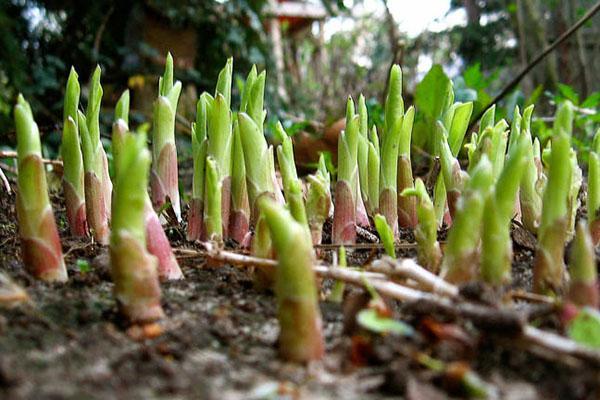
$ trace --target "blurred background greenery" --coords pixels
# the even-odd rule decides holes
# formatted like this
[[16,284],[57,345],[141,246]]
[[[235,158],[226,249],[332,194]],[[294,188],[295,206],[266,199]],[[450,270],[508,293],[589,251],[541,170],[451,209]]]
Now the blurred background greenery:
[[[474,101],[476,115],[507,82],[546,46],[570,28],[597,0],[295,0],[97,0],[89,3],[71,0],[1,0],[0,5],[0,147],[14,148],[12,107],[19,91],[30,100],[43,135],[47,155],[55,158],[60,138],[63,92],[69,68],[75,65],[83,85],[82,103],[86,102],[87,81],[96,63],[102,66],[104,133],[108,132],[114,105],[121,92],[128,87],[132,93],[132,119],[136,125],[148,121],[165,55],[170,49],[176,61],[176,77],[184,83],[177,128],[184,138],[194,117],[196,99],[203,90],[213,92],[218,72],[228,57],[233,56],[236,81],[241,82],[253,63],[268,70],[267,104],[269,129],[280,118],[290,133],[324,135],[322,150],[335,146],[335,139],[327,141],[327,135],[336,135],[347,95],[366,94],[373,123],[380,124],[387,75],[392,63],[402,64],[406,103],[419,105],[417,86],[433,65],[440,65],[443,78],[453,80],[456,101]],[[540,63],[498,106],[498,116],[510,118],[515,105],[536,104],[535,134],[545,138],[557,102],[569,99],[577,106],[576,144],[585,148],[599,123],[600,83],[596,73],[600,70],[600,14],[596,16]],[[436,95],[421,89],[422,97]]]

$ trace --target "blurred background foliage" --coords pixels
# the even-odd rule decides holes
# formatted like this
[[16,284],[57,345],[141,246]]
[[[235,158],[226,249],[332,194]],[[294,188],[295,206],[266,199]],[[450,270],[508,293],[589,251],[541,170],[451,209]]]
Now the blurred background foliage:
[[[365,93],[373,123],[380,124],[387,75],[392,63],[400,63],[403,69],[406,104],[419,104],[417,85],[433,65],[439,65],[439,73],[453,82],[456,101],[474,101],[476,113],[488,104],[495,94],[544,47],[566,31],[596,0],[460,0],[409,2],[394,0],[331,0],[300,2],[322,11],[306,18],[274,18],[274,9],[287,1],[249,0],[99,0],[84,3],[73,0],[2,0],[0,4],[0,146],[14,147],[12,108],[17,94],[21,92],[31,101],[49,155],[55,155],[60,136],[63,90],[71,64],[78,70],[83,89],[81,102],[85,104],[87,81],[96,63],[102,66],[104,132],[108,132],[115,101],[125,88],[132,90],[132,118],[134,125],[148,121],[156,89],[157,76],[164,66],[164,54],[170,49],[175,57],[177,78],[183,82],[184,89],[178,112],[178,131],[185,134],[194,115],[197,95],[205,90],[213,92],[217,75],[228,57],[233,56],[236,82],[240,84],[253,63],[268,71],[267,103],[268,113],[267,131],[280,118],[290,134],[328,134],[328,129],[339,129],[346,96]],[[515,105],[536,104],[536,135],[547,137],[556,103],[569,98],[577,107],[576,144],[584,148],[599,125],[600,83],[596,73],[600,70],[600,19],[597,15],[527,75],[518,88],[500,102],[496,115],[510,119]],[[425,26],[417,33],[405,31],[404,21],[397,21],[403,7],[429,7],[433,4],[444,4],[447,11],[433,26]],[[277,20],[281,39],[273,36],[272,20]],[[334,140],[323,148],[335,146]]]

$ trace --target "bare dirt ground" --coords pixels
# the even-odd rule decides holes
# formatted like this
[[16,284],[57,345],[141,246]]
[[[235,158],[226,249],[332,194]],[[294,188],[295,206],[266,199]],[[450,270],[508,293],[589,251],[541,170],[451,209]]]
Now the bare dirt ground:
[[[167,317],[154,338],[139,340],[139,329],[127,327],[116,311],[105,248],[67,236],[61,199],[53,198],[71,280],[64,284],[46,284],[31,279],[22,269],[14,208],[14,196],[0,191],[0,269],[25,288],[32,303],[14,308],[0,308],[0,398],[11,399],[151,399],[155,398],[202,399],[382,399],[389,398],[432,399],[468,396],[456,377],[466,370],[478,373],[493,397],[511,399],[600,399],[600,369],[596,366],[565,360],[543,351],[527,348],[507,332],[490,330],[482,332],[466,321],[432,312],[414,304],[390,303],[395,315],[415,328],[415,335],[408,337],[374,335],[357,328],[353,321],[354,312],[367,297],[361,290],[348,288],[343,305],[321,301],[327,352],[324,362],[306,367],[280,362],[277,357],[278,329],[274,297],[271,293],[255,290],[250,272],[228,266],[208,269],[201,258],[187,256],[179,258],[186,280],[163,284],[163,304]],[[530,289],[532,253],[530,238],[516,236],[513,288]],[[559,329],[557,311],[541,308],[533,323],[546,329]],[[445,361],[449,367],[443,373],[423,366],[423,354]],[[354,253],[350,262],[357,264],[377,255],[365,251]],[[174,247],[192,248],[191,244],[183,243],[178,232],[170,231]],[[403,232],[403,242],[413,241],[411,232]],[[323,295],[331,286],[331,282],[323,281]],[[402,251],[403,256],[414,255],[414,248]]]

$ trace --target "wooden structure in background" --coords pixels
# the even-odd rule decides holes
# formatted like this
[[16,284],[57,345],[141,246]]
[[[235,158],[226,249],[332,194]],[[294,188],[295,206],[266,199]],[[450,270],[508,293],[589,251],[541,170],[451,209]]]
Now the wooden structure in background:
[[287,0],[270,0],[267,13],[268,19],[269,34],[273,45],[273,54],[275,59],[277,86],[279,96],[284,100],[288,99],[284,78],[284,71],[285,67],[281,25],[285,24],[287,29],[286,31],[291,33],[310,28],[313,22],[318,21],[319,25],[321,46],[323,39],[323,25],[327,15],[325,8],[320,3],[307,1]]

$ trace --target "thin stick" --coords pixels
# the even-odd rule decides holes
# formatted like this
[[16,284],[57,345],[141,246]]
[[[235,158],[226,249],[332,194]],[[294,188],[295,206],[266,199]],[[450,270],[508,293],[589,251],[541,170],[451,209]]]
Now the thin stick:
[[[412,303],[413,306],[429,308],[442,313],[468,319],[481,329],[497,332],[508,332],[518,335],[528,343],[565,355],[584,360],[600,366],[600,351],[584,347],[569,339],[550,332],[544,331],[525,324],[525,318],[522,314],[514,310],[500,309],[462,301],[457,298],[453,301],[446,298],[442,298],[435,294],[414,289],[386,280],[386,276],[376,272],[366,272],[350,268],[331,267],[324,265],[318,265],[313,268],[319,276],[342,281],[360,287],[371,287],[381,294],[396,300]],[[194,252],[199,255],[203,253],[217,260],[243,266],[262,266],[277,267],[277,261],[244,255],[218,249],[205,242],[206,252],[182,249],[185,253]],[[420,280],[426,275],[422,274]]]
[[[347,244],[343,245],[344,247],[348,249],[371,250],[384,249],[383,244],[379,243],[358,243],[356,244]],[[319,244],[314,246],[315,248],[336,250],[342,246],[341,244]],[[395,246],[396,249],[411,249],[417,247],[416,243],[396,243]]]
[[451,284],[417,264],[413,259],[407,258],[396,260],[384,255],[381,259],[375,261],[367,268],[372,271],[379,272],[391,276],[399,276],[405,278],[411,279],[417,282],[427,290],[433,293],[438,293],[445,296],[453,298],[458,296],[459,290],[456,286]]
[[10,183],[8,180],[1,167],[0,168],[0,181],[1,179],[3,183],[6,191],[9,195],[12,191],[11,188]]
[[570,29],[565,32],[557,39],[549,45],[540,53],[509,82],[498,95],[493,98],[486,107],[483,107],[470,124],[468,129],[471,130],[473,127],[490,105],[495,104],[510,92],[522,79],[528,73],[542,60],[559,45],[567,39],[600,10],[600,0],[595,5],[590,8]]
[[[0,150],[0,158],[17,158],[18,156],[16,151],[6,150]],[[48,164],[55,166],[62,166],[63,164],[61,160],[45,159],[44,157],[42,160],[43,163]]]

